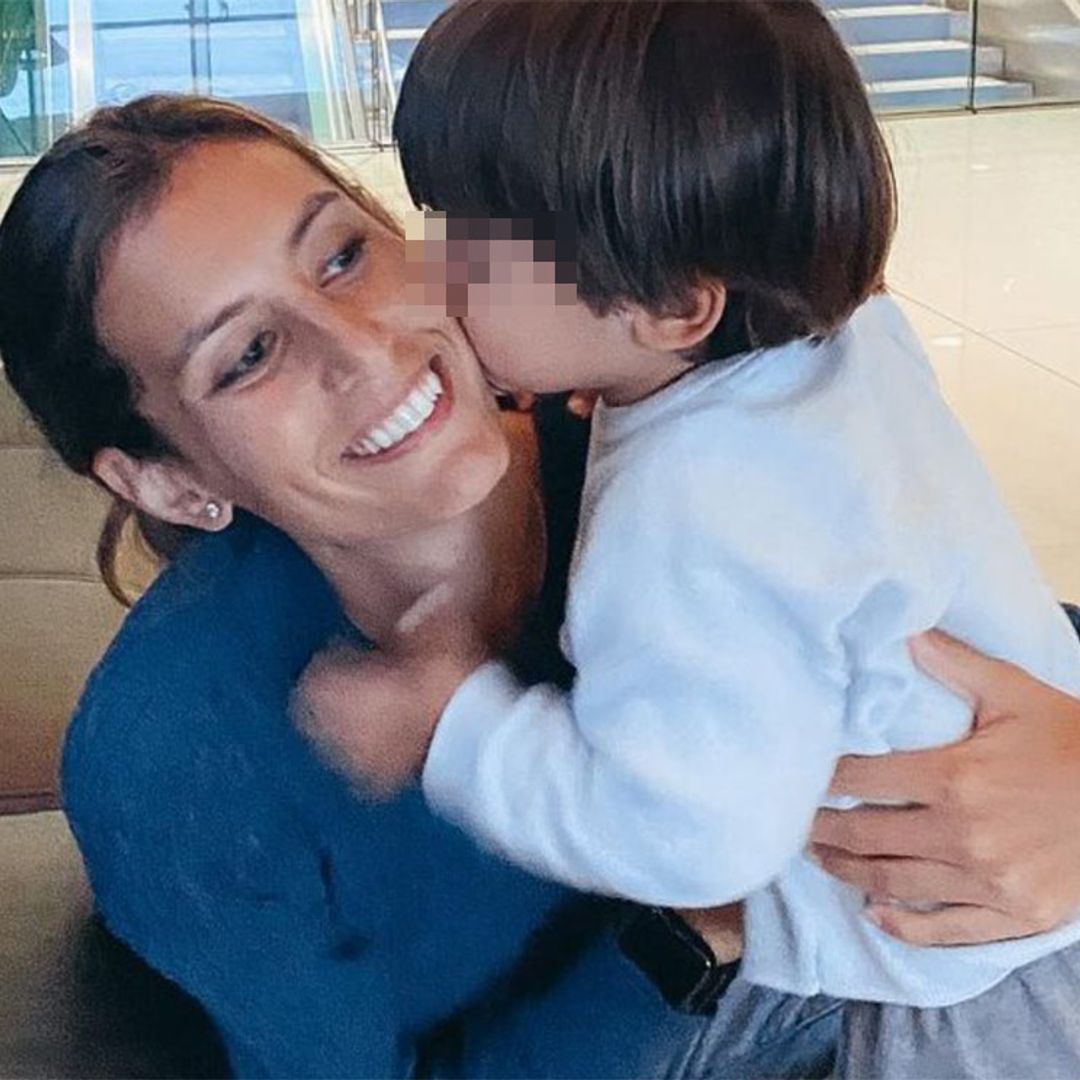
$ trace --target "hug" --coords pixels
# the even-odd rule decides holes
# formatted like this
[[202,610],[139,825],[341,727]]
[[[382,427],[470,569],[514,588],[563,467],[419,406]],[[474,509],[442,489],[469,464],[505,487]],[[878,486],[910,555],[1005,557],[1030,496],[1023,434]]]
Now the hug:
[[[918,751],[930,767],[971,729],[978,700],[962,678],[981,662],[935,626],[1025,670],[1032,710],[1073,708],[1080,689],[1080,644],[936,385],[920,346],[884,285],[897,204],[888,155],[852,61],[814,0],[536,2],[458,0],[426,34],[406,75],[394,130],[411,195],[423,215],[416,235],[297,134],[244,108],[208,99],[157,96],[98,111],[32,168],[0,226],[0,349],[7,378],[64,462],[116,496],[101,562],[115,589],[116,539],[134,526],[167,566],[134,607],[88,684],[66,739],[63,799],[107,926],[208,1010],[238,1076],[1066,1077],[1080,1075],[1080,929],[1073,895],[1048,913],[1031,892],[994,893],[1024,869],[971,854],[968,806],[949,792],[906,788],[901,761]],[[898,851],[882,826],[917,812],[927,828]],[[1033,762],[987,754],[975,768],[1023,778]],[[1062,826],[1049,818],[1029,847],[1050,849]],[[532,412],[500,407],[496,397],[540,395]],[[579,390],[594,404],[586,421],[564,406]],[[980,829],[999,829],[1009,807],[981,815]],[[985,908],[1013,917],[989,928]]]

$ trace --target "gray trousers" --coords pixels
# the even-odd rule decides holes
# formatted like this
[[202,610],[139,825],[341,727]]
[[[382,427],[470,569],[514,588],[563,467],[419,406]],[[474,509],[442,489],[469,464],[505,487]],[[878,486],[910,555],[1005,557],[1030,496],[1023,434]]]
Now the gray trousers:
[[1074,945],[1015,971],[1002,982],[976,998],[949,1007],[924,1009],[864,1002],[850,1002],[845,1005],[837,1073],[846,1080],[1057,1080],[1080,1080],[1080,945]]

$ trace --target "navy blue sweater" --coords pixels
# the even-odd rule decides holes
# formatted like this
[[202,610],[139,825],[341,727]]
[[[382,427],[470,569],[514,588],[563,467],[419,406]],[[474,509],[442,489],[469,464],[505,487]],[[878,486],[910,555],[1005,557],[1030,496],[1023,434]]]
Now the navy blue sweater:
[[[702,1074],[705,1059],[723,1051],[723,1075],[762,1075],[760,1033],[749,1017],[765,1013],[774,1039],[807,1026],[802,1010],[750,995],[725,1021],[676,1014],[616,947],[609,905],[576,897],[483,854],[467,837],[431,816],[416,788],[382,803],[364,800],[317,760],[287,720],[290,686],[315,650],[348,626],[324,578],[290,540],[255,518],[240,517],[227,531],[194,540],[133,609],[87,686],[68,733],[62,771],[66,810],[84,857],[101,916],[116,935],[202,1003],[220,1030],[237,1076],[638,1076]],[[544,463],[554,555],[539,622],[558,623],[584,432],[566,431],[558,416]],[[717,1032],[745,1030],[746,1045],[715,1045]],[[527,652],[550,671],[541,633]],[[770,1058],[768,1075],[784,1071]]]
[[249,1075],[402,1075],[410,1071],[421,1034],[471,1000],[523,953],[527,938],[564,894],[478,852],[466,838],[430,815],[415,789],[383,804],[362,800],[316,760],[288,723],[286,705],[291,684],[317,646],[346,627],[322,577],[287,539],[249,518],[189,546],[136,606],[89,682],[68,734],[63,767],[65,807],[84,856],[100,911],[111,930],[205,1005],[223,1034],[236,1071]]

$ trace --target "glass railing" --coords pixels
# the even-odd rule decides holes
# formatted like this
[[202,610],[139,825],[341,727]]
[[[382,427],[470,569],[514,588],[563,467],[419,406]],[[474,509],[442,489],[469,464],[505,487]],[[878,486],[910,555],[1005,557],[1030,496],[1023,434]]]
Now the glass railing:
[[73,121],[98,105],[121,102],[152,91],[199,92],[248,103],[328,144],[363,141],[368,135],[352,41],[341,2],[323,0],[0,0],[0,156],[29,156],[40,152]]
[[[850,46],[866,82],[873,103],[879,112],[970,109],[1058,101],[1080,101],[1080,0],[818,0],[832,15],[838,30]],[[385,20],[388,79],[393,87],[398,86],[416,44],[428,24],[447,6],[449,0],[376,0]]]
[[[397,90],[417,40],[449,0],[0,0],[0,157],[33,157],[73,122],[99,104],[124,101],[152,90],[192,91],[217,95],[248,103],[304,131],[323,144],[387,144]],[[879,112],[983,108],[1037,102],[1080,101],[1080,0],[821,0],[849,44]]]
[[973,109],[1052,102],[1080,102],[1080,0],[820,0],[832,13],[840,32],[850,46],[865,79],[874,107],[882,112]]
[[[1053,103],[1080,102],[1080,0],[974,0],[972,38],[976,56],[985,56],[1005,81],[1025,86],[1028,92],[1020,100],[1030,103]],[[972,105],[977,109],[1013,103],[993,86],[976,79],[972,89]]]

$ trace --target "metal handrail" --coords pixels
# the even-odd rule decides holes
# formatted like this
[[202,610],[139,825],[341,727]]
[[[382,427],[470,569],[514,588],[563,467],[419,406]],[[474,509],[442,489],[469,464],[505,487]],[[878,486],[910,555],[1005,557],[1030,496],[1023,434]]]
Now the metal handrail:
[[389,146],[393,140],[391,134],[393,113],[396,106],[396,97],[384,15],[381,0],[343,0],[347,26],[353,45],[366,44],[371,48],[370,77],[370,93],[365,102],[365,128],[369,143],[376,146]]
[[387,117],[387,131],[392,130],[392,118],[397,106],[397,95],[395,87],[383,6],[383,0],[373,0],[376,42],[379,53],[380,65],[386,91]]
[[332,0],[333,19],[339,28],[344,27],[346,39],[342,44],[342,63],[345,95],[354,137],[359,133],[362,141],[375,144],[378,139],[372,129],[371,117],[357,70],[355,48],[358,32],[355,20],[358,14],[356,0]]

